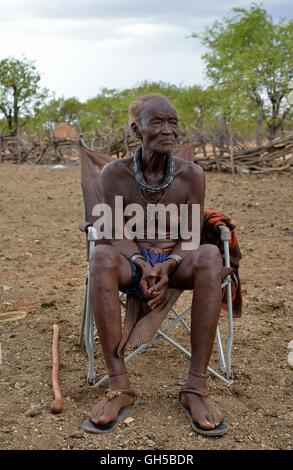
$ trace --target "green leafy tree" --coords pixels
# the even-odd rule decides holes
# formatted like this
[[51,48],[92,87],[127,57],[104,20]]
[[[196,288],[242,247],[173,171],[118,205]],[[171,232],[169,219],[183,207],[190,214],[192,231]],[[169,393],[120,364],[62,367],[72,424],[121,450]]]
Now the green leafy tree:
[[40,109],[36,113],[34,119],[34,126],[37,127],[44,126],[46,129],[54,127],[57,124],[61,122],[65,122],[70,125],[78,125],[80,118],[84,106],[76,97],[72,97],[65,99],[64,97],[58,98],[54,97]]
[[41,89],[39,83],[41,78],[34,64],[26,58],[20,60],[9,57],[0,61],[0,112],[5,118],[9,131],[13,131],[19,127],[20,119],[31,116],[42,104],[47,95],[47,89]]
[[239,98],[243,101],[249,100],[253,103],[259,119],[266,123],[269,137],[274,138],[289,114],[290,107],[286,98],[289,91],[289,84],[293,77],[293,21],[280,20],[278,24],[275,24],[269,14],[259,5],[253,4],[249,9],[239,8],[233,9],[230,15],[221,21],[216,21],[212,26],[207,28],[200,34],[193,34],[193,37],[199,38],[204,46],[208,49],[203,58],[206,64],[207,74],[216,90],[225,90],[227,95],[234,104]]
[[205,111],[207,110],[205,106],[207,95],[203,89],[200,86],[184,87],[162,82],[144,82],[131,90],[129,90],[129,94],[132,100],[141,95],[152,93],[160,93],[168,97],[177,109],[179,115],[181,128],[186,133],[188,129],[195,121],[202,119]]
[[120,128],[123,124],[126,118],[127,120],[127,101],[126,97],[127,93],[124,91],[120,91],[116,89],[111,89],[103,88],[97,96],[88,100],[84,105],[84,110],[80,122],[82,129],[90,129],[94,130],[101,127]]
[[159,93],[163,94],[169,98],[175,106],[179,114],[181,126],[185,133],[194,122],[202,123],[208,116],[211,103],[211,94],[210,90],[206,91],[199,86],[187,87],[182,87],[162,82],[151,82],[145,81],[132,88],[121,90],[104,88],[100,94],[86,102],[80,117],[81,128],[92,131],[100,127],[123,128],[127,122],[128,118],[128,105],[139,96],[151,93]]

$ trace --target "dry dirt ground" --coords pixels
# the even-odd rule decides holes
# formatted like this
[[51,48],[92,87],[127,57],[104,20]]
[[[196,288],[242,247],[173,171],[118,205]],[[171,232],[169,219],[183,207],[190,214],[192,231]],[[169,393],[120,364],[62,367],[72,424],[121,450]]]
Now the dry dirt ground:
[[[111,433],[95,436],[80,432],[80,424],[95,401],[103,394],[103,390],[90,390],[86,384],[86,353],[77,346],[80,312],[86,263],[84,235],[78,231],[78,225],[83,216],[83,207],[78,168],[56,169],[38,166],[1,164],[0,170],[1,252],[0,313],[16,310],[25,311],[27,316],[19,321],[0,322],[1,348],[2,355],[0,393],[0,449],[292,449],[292,372],[287,363],[287,344],[293,337],[292,306],[292,254],[293,238],[292,215],[292,176],[286,175],[250,177],[208,174],[207,208],[219,209],[232,216],[237,225],[242,252],[241,275],[244,293],[244,306],[243,317],[235,322],[235,338],[233,356],[235,382],[229,387],[214,378],[209,380],[212,399],[222,408],[230,425],[230,431],[225,437],[213,439],[201,437],[193,432],[186,417],[178,406],[178,389],[184,378],[188,363],[184,357],[161,340],[146,353],[135,359],[129,368],[133,384],[141,396],[140,406],[133,412],[134,421],[127,425],[122,423]],[[56,322],[60,325],[62,366],[61,373],[62,387],[65,398],[65,409],[62,415],[52,415],[49,410],[52,398],[51,381],[51,343],[52,325]],[[188,339],[179,326],[174,335],[188,346]],[[104,370],[100,348],[97,344],[97,357],[101,374]],[[180,300],[181,306],[190,302],[190,294],[186,293]]]

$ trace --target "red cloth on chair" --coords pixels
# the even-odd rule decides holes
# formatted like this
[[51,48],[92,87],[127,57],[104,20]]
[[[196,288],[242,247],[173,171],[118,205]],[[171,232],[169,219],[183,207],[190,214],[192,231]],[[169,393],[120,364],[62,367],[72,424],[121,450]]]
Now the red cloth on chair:
[[[224,257],[224,248],[220,232],[216,226],[220,223],[225,224],[230,230],[231,234],[231,238],[229,242],[230,259],[231,267],[233,267],[234,271],[231,276],[232,278],[232,290],[233,312],[233,317],[241,317],[242,311],[242,301],[241,284],[239,274],[239,262],[242,257],[235,228],[236,226],[232,223],[230,218],[219,212],[211,210],[206,210],[204,213],[203,227],[201,237],[201,244],[206,243],[211,243],[217,245],[223,257]],[[223,294],[222,307],[227,309],[227,293],[225,288]]]

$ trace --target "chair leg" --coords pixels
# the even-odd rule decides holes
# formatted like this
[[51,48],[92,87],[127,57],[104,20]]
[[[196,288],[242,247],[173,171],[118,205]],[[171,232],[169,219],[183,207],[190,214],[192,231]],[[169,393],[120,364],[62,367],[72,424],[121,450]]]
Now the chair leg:
[[[227,278],[228,282],[227,289],[227,320],[228,324],[227,333],[226,358],[226,375],[225,373],[227,379],[231,379],[232,377],[231,361],[233,344],[233,312],[232,293],[231,278],[230,274]],[[224,243],[225,267],[230,267],[230,258],[229,245],[229,241],[225,240]]]
[[80,345],[78,346],[84,346],[84,337],[85,327],[86,315],[87,295],[87,290],[88,276],[86,276],[85,285],[84,295],[82,308],[81,317],[80,331],[78,344]]
[[[184,320],[180,318],[180,321],[181,323],[188,332],[190,335],[191,333],[191,329],[188,324]],[[174,307],[171,308],[173,309],[171,309],[177,318],[181,317],[180,316]]]
[[227,336],[226,357],[226,377],[229,379],[233,378],[232,377],[232,373],[231,362],[233,343],[233,317],[232,294],[231,279],[230,277],[230,282],[228,283],[227,290],[227,312],[228,332]]
[[85,341],[86,349],[88,357],[88,371],[87,380],[89,385],[93,385],[95,380],[94,356],[94,339],[93,322],[93,318],[91,310],[89,290],[90,284],[90,274],[88,274],[87,291],[86,311],[85,330]]
[[217,348],[219,356],[220,364],[220,368],[222,372],[222,373],[226,375],[226,364],[224,352],[223,348],[222,341],[221,337],[219,324],[218,324],[216,332],[216,336]]

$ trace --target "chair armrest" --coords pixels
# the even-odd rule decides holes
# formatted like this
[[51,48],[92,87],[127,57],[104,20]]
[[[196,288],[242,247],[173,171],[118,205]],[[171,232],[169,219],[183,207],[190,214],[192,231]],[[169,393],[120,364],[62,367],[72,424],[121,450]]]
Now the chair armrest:
[[[90,226],[89,228],[88,226],[87,239],[90,242],[96,242],[98,239],[98,234],[96,228],[94,226]],[[91,246],[91,243],[90,244]]]
[[93,226],[92,225],[92,224],[88,222],[85,220],[84,220],[80,223],[79,228],[79,230],[85,233],[88,233],[88,228]]
[[231,234],[230,230],[225,224],[221,223],[218,224],[217,228],[221,233],[221,240],[224,241],[230,241],[231,239]]

